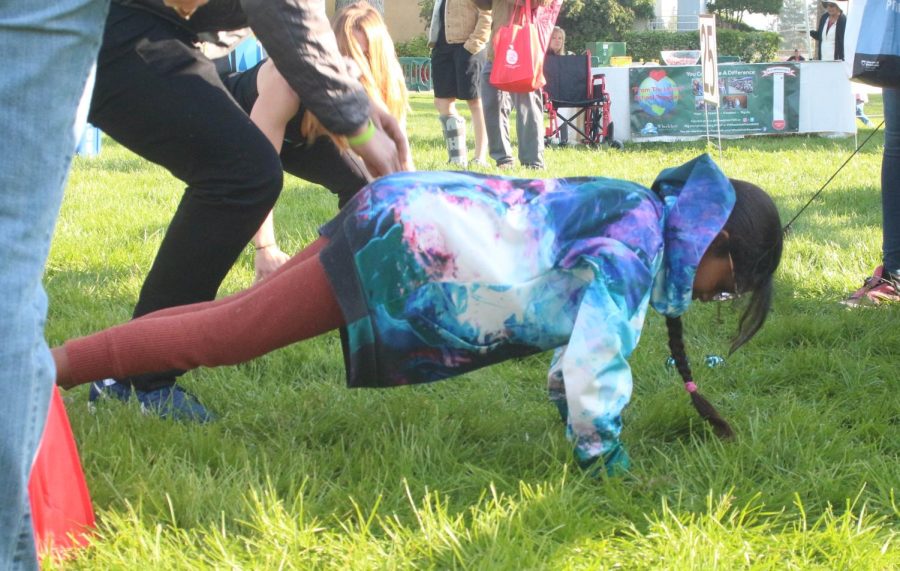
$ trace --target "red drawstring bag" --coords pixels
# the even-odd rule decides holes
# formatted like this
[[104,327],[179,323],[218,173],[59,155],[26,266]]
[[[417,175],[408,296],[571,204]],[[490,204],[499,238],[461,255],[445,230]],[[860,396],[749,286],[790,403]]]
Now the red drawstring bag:
[[520,93],[532,92],[542,87],[545,83],[542,69],[544,52],[541,48],[537,26],[534,23],[530,0],[525,0],[523,7],[517,0],[508,25],[499,29],[494,40],[494,61],[490,76],[490,83],[499,90]]
[[86,532],[95,525],[91,499],[87,488],[77,450],[65,408],[58,390],[54,385],[46,425],[29,481],[29,491],[34,531],[39,554],[60,556],[65,549],[87,545]]

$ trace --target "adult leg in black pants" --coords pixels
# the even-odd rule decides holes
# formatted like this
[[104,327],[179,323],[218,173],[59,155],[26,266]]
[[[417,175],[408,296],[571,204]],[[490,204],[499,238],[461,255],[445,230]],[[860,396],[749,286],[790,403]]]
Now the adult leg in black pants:
[[[276,201],[282,186],[281,161],[270,144],[232,97],[217,75],[214,65],[194,47],[192,34],[153,14],[113,4],[111,8],[98,61],[97,78],[89,120],[133,152],[164,167],[188,185],[143,286],[134,313],[135,317],[166,307],[213,299],[224,277]],[[106,392],[126,399],[133,391],[145,407],[156,408],[160,415],[205,420],[208,414],[199,403],[174,386],[176,371],[130,379],[106,387]],[[102,385],[91,388],[94,397]]]
[[340,151],[329,138],[321,137],[311,145],[305,142],[299,143],[286,140],[282,146],[281,157],[284,171],[297,177],[325,187],[338,197],[337,207],[342,207],[362,188],[372,179],[361,159],[350,153]]

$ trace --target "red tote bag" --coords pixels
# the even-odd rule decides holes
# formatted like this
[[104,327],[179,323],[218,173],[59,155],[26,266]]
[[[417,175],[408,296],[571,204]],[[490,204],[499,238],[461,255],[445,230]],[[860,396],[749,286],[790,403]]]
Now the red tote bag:
[[525,0],[524,7],[517,1],[512,13],[509,24],[499,29],[494,41],[494,61],[490,76],[490,83],[499,90],[520,93],[532,92],[542,87],[546,83],[542,71],[544,54],[542,50],[537,27],[534,23],[530,0]]
[[32,470],[29,482],[29,492],[33,523],[38,552],[42,556],[63,556],[66,549],[87,544],[86,533],[95,526],[94,512],[66,411],[57,387],[54,386],[46,426]]

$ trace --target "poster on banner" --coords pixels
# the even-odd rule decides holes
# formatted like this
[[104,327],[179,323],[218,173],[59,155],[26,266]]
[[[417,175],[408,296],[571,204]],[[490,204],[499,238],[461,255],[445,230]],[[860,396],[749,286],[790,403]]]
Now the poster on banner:
[[700,59],[702,74],[702,87],[704,100],[709,103],[717,105],[720,100],[718,77],[716,32],[714,15],[699,15],[700,35]]
[[[719,114],[721,134],[727,136],[794,133],[799,132],[800,84],[800,67],[793,63],[772,63],[768,64],[739,64],[724,66],[718,70]],[[629,113],[632,132],[635,140],[669,139],[674,140],[706,137],[706,103],[701,66],[679,66],[674,67],[634,67],[629,70],[631,97]]]

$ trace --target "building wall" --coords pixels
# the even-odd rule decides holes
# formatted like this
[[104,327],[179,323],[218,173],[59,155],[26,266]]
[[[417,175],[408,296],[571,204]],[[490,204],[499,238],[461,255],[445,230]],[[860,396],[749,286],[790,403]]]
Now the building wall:
[[[384,0],[385,8],[384,18],[390,34],[394,42],[403,42],[425,33],[427,26],[419,17],[420,9],[417,0]],[[333,17],[335,4],[335,0],[326,0],[326,8],[329,18]]]
[[678,13],[678,4],[677,0],[656,0],[655,14],[657,18],[665,20],[674,19]]
[[707,13],[706,0],[655,0],[655,18],[648,23],[649,29],[655,29],[676,31],[698,30],[698,24],[697,15]]

